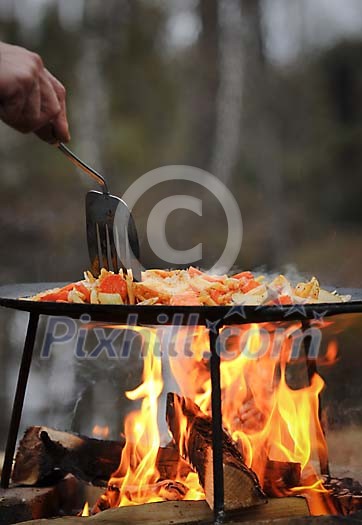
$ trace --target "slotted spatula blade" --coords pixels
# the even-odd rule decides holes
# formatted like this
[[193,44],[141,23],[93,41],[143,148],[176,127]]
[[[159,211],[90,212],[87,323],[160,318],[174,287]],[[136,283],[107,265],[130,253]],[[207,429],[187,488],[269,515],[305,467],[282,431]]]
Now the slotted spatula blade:
[[135,281],[140,281],[141,277],[138,260],[139,258],[139,243],[134,221],[129,209],[125,202],[119,198],[109,194],[96,191],[89,191],[86,196],[86,220],[88,248],[91,264],[92,272],[94,276],[98,276],[102,267],[117,272],[121,268],[125,271],[131,267]]
[[75,165],[80,168],[95,180],[102,188],[104,192],[90,191],[86,197],[87,242],[93,276],[98,276],[102,267],[117,273],[121,267],[124,270],[131,269],[135,281],[141,281],[141,273],[139,261],[139,242],[135,224],[129,209],[125,202],[118,197],[110,195],[107,183],[104,177],[78,157],[64,144],[60,143],[57,148]]

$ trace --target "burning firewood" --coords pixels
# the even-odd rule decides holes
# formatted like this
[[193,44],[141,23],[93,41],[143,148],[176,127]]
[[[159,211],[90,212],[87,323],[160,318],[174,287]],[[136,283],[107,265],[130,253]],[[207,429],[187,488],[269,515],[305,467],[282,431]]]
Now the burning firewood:
[[262,483],[263,489],[268,496],[274,496],[279,497],[288,494],[288,490],[299,485],[301,474],[301,464],[299,463],[267,460],[264,473],[264,479]]
[[[76,477],[85,481],[90,481],[94,484],[106,486],[111,475],[118,468],[124,441],[117,442],[90,438],[56,430],[46,427],[28,427],[19,445],[12,477],[14,483],[29,486],[43,484],[55,481],[68,473],[73,473]],[[191,469],[190,465],[180,456],[175,446],[159,447],[156,462],[156,466],[160,474],[160,480],[173,480],[178,476],[185,480]]]
[[158,453],[156,460],[156,466],[159,472],[161,481],[162,480],[176,479],[179,478],[183,480],[187,478],[188,474],[192,471],[190,464],[182,458],[179,454],[178,449],[172,444],[165,447],[160,447]]
[[35,426],[27,429],[19,445],[12,477],[13,483],[25,485],[36,485],[54,481],[70,473],[85,481],[90,481],[96,485],[105,485],[113,472],[117,469],[124,444],[124,441],[113,441],[99,440],[65,432],[58,431],[50,428]]
[[[151,485],[133,486],[127,486],[127,496],[129,500],[137,499],[138,497],[146,494],[151,499],[155,497],[159,497],[166,501],[182,501],[186,496],[188,489],[182,482],[169,480],[163,480]],[[120,492],[117,487],[109,486],[105,494],[100,497],[92,509],[91,514],[93,515],[108,509],[119,507],[120,499]]]
[[362,509],[362,483],[351,478],[338,478],[325,476],[323,483],[325,489],[328,490],[331,497],[339,513],[347,516]]
[[[166,419],[174,439],[180,450],[183,457],[188,460],[197,472],[199,477],[200,483],[204,490],[207,502],[213,508],[214,493],[213,488],[212,437],[212,420],[201,411],[197,405],[190,400],[169,392],[167,399]],[[265,502],[265,496],[253,471],[246,466],[242,456],[227,433],[223,431],[223,467],[225,511],[257,505]]]

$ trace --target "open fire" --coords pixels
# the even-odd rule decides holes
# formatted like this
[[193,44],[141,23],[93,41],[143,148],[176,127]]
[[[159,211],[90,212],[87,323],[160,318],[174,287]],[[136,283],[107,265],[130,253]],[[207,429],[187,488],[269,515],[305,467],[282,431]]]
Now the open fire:
[[[39,426],[28,427],[19,445],[12,474],[12,484],[29,488],[65,480],[66,473],[79,485],[79,500],[69,513],[79,512],[81,501],[85,502],[82,517],[112,508],[119,508],[110,515],[130,516],[129,512],[136,513],[140,519],[151,510],[170,517],[178,508],[184,520],[207,521],[219,515],[222,502],[225,510],[255,519],[328,514],[349,514],[361,509],[362,485],[351,478],[334,478],[329,475],[328,451],[322,425],[320,395],[325,385],[316,368],[332,366],[339,359],[337,343],[328,336],[329,345],[322,345],[321,329],[333,324],[319,317],[311,321],[246,324],[227,324],[221,329],[208,320],[207,327],[175,323],[163,327],[161,313],[150,323],[113,325],[106,321],[105,327],[124,338],[121,354],[138,351],[142,361],[142,378],[134,389],[125,394],[136,408],[125,417],[124,432],[116,441],[109,440],[111,432],[104,417],[92,429],[93,438]],[[217,423],[215,403],[222,399],[222,429]],[[220,398],[215,387],[215,369],[219,370],[220,357]],[[84,491],[90,481],[93,486],[90,492]],[[219,438],[220,447],[215,444],[215,435]],[[86,329],[95,327],[93,321]]]
[[[328,451],[319,415],[319,396],[324,387],[324,380],[315,372],[308,374],[300,323],[285,324],[282,331],[272,324],[240,325],[220,331],[219,342],[223,425],[245,467],[268,496],[288,496],[299,494],[306,496],[311,514],[332,514],[338,512],[328,491],[324,486],[318,462],[324,470],[328,468]],[[135,389],[126,393],[128,399],[139,402],[140,408],[130,413],[125,420],[125,442],[119,467],[110,478],[107,490],[94,507],[93,512],[116,506],[126,506],[173,499],[208,499],[205,475],[200,472],[189,446],[195,417],[186,417],[179,402],[173,403],[173,417],[177,419],[177,432],[173,431],[173,422],[168,421],[171,431],[168,439],[178,451],[180,461],[172,479],[164,479],[157,464],[161,442],[159,422],[163,415],[159,413],[160,398],[164,389],[163,366],[172,372],[172,377],[178,388],[179,395],[172,398],[192,404],[198,415],[206,421],[211,415],[211,386],[209,364],[209,335],[206,327],[180,327],[170,334],[159,328],[134,328],[144,336],[144,365],[142,383]],[[338,350],[332,341],[320,363],[330,365],[336,360]],[[185,459],[189,466],[185,470]]]

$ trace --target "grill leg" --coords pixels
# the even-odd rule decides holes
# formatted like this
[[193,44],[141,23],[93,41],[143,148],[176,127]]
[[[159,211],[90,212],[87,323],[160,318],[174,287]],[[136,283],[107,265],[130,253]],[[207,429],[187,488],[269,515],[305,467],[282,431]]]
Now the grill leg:
[[214,507],[215,523],[222,523],[224,515],[224,490],[223,467],[223,451],[222,428],[221,388],[220,383],[220,357],[217,352],[216,344],[219,333],[219,329],[214,331],[210,330],[209,336],[211,356],[210,361],[210,369],[212,390],[211,394],[212,398],[212,433],[213,455],[213,477],[214,499]]
[[[303,341],[304,349],[306,360],[307,372],[309,383],[310,385],[314,374],[318,373],[317,372],[317,368],[316,359],[309,358],[309,352],[311,344],[311,336],[306,336]],[[330,471],[328,458],[318,446],[318,453],[320,466],[320,470],[322,475],[330,476]],[[322,405],[321,394],[318,397],[318,418],[320,426],[324,435],[325,435],[325,432],[322,421]],[[306,331],[311,326],[307,321],[302,321],[302,332]]]
[[19,371],[18,378],[11,419],[8,435],[2,472],[1,481],[1,487],[5,489],[9,488],[9,483],[12,469],[12,465],[16,444],[23,406],[32,358],[39,318],[39,314],[30,313],[30,315],[21,363]]

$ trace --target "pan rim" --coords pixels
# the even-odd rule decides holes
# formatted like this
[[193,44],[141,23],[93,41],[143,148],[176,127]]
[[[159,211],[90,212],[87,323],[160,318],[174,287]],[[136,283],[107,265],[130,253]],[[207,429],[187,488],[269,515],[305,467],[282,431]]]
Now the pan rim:
[[[357,293],[358,299],[342,303],[311,303],[287,305],[243,306],[182,306],[160,305],[110,305],[43,302],[26,300],[26,294],[28,290],[30,296],[48,289],[63,286],[68,283],[39,283],[24,283],[0,285],[0,306],[13,309],[50,316],[66,316],[74,318],[78,318],[85,314],[89,314],[93,320],[125,322],[130,314],[138,314],[139,318],[136,324],[176,324],[185,325],[189,324],[191,314],[199,316],[199,324],[206,325],[217,322],[221,325],[228,325],[269,322],[282,322],[310,320],[319,320],[323,318],[341,314],[362,313],[362,289],[344,288],[336,289],[341,293]],[[184,318],[175,323],[173,317],[178,314],[183,314]],[[160,320],[160,314],[168,318]],[[24,293],[20,293],[22,289]]]

